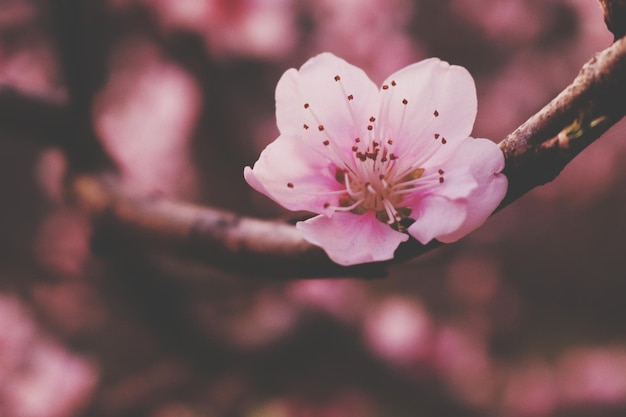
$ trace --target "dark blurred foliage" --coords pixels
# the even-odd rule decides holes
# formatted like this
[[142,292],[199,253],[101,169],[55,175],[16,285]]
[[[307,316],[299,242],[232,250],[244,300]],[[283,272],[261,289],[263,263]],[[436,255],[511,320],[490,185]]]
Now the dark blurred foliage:
[[[46,124],[36,109],[15,112],[28,126],[0,126],[0,416],[13,417],[219,417],[590,416],[622,416],[626,411],[626,258],[624,254],[626,195],[624,124],[619,124],[566,168],[556,181],[536,190],[499,213],[470,237],[393,269],[385,280],[259,280],[181,261],[164,253],[111,255],[83,213],[67,199],[63,181],[75,171],[103,166],[93,157],[101,147],[109,153],[124,181],[143,192],[156,193],[263,217],[289,217],[288,213],[253,191],[243,182],[242,171],[276,135],[272,90],[283,71],[322,51],[330,51],[365,69],[375,81],[412,62],[434,55],[469,68],[477,80],[479,109],[474,135],[499,141],[564,88],[587,59],[612,42],[595,0],[100,0],[90,2],[7,0],[0,2],[0,88],[72,107],[77,129],[65,131],[66,121]],[[64,150],[42,144],[64,139]]]

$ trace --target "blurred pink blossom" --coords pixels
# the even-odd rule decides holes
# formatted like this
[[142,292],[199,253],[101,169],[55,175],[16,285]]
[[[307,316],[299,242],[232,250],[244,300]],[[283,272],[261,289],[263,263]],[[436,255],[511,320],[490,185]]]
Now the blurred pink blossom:
[[91,234],[91,226],[86,217],[75,208],[61,207],[46,216],[39,229],[35,244],[35,254],[39,263],[55,273],[68,277],[80,277],[91,252],[89,241]]
[[548,22],[546,14],[542,13],[545,9],[545,1],[531,1],[471,0],[453,0],[450,6],[453,13],[457,14],[460,18],[468,21],[478,26],[483,34],[494,41],[505,43],[508,47],[527,44],[537,39]]
[[558,384],[553,370],[546,364],[539,362],[525,364],[512,370],[509,374],[505,384],[502,402],[503,415],[514,417],[546,417],[552,415],[557,406],[559,399],[559,395]]
[[124,179],[138,189],[151,192],[159,192],[175,196],[186,196],[195,190],[195,177],[189,146],[197,122],[202,101],[197,83],[188,73],[178,66],[164,59],[148,44],[140,42],[131,43],[118,52],[113,61],[113,71],[108,83],[97,98],[95,108],[95,127],[107,150],[120,165]]
[[434,352],[434,363],[448,385],[451,391],[464,402],[476,407],[486,407],[493,403],[496,390],[495,381],[496,370],[487,350],[487,341],[479,335],[459,327],[446,325],[439,328],[436,337]]
[[313,35],[313,51],[330,51],[367,70],[374,81],[379,82],[388,74],[416,61],[422,56],[419,45],[408,33],[407,28],[414,8],[412,2],[407,0],[308,0],[307,5],[310,9],[315,25]]
[[194,31],[202,35],[211,55],[239,55],[267,59],[280,58],[291,52],[297,44],[298,33],[295,27],[295,5],[293,0],[117,0],[113,5],[122,8],[130,3],[142,3],[156,12],[159,21],[166,30],[179,29]]
[[31,320],[28,313],[16,299],[0,294],[0,323],[3,330],[0,334],[0,415],[22,417],[65,417],[76,415],[88,402],[94,391],[98,378],[98,373],[94,366],[83,358],[69,353],[40,333]]
[[203,305],[198,306],[196,311],[201,325],[209,332],[218,335],[229,343],[242,348],[258,348],[274,342],[287,333],[296,323],[298,316],[294,306],[278,294],[269,290],[258,293],[246,306],[235,311],[230,311],[228,315],[218,309]]
[[343,321],[353,322],[359,318],[369,306],[363,283],[355,280],[347,279],[336,280],[322,279],[311,279],[307,280],[300,280],[289,284],[287,288],[287,295],[293,301],[303,306],[318,309],[328,313]]
[[574,349],[564,354],[559,362],[558,371],[558,376],[561,389],[561,397],[564,405],[570,406],[612,404],[626,405],[626,351],[622,348],[586,348]]
[[367,315],[363,328],[364,336],[367,346],[377,355],[395,365],[412,365],[425,360],[432,352],[434,331],[430,316],[425,309],[413,299],[401,297],[387,297]]
[[434,239],[447,243],[456,241],[482,224],[503,198],[507,187],[507,179],[500,172],[504,165],[504,155],[492,141],[469,137],[476,114],[476,94],[473,79],[465,69],[433,58],[409,66],[391,75],[379,90],[362,70],[329,53],[324,53],[307,61],[299,70],[290,69],[281,78],[276,89],[277,122],[281,135],[263,151],[253,168],[245,167],[245,180],[254,188],[290,210],[305,210],[319,215],[296,225],[306,240],[323,248],[334,262],[345,265],[392,259],[396,247],[410,235],[425,244]]

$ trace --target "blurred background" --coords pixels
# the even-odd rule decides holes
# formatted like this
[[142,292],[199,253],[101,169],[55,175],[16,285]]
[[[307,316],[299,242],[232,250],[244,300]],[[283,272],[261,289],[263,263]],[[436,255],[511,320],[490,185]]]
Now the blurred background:
[[496,215],[468,238],[391,269],[386,280],[351,279],[275,280],[234,274],[161,254],[111,253],[85,214],[66,197],[67,176],[101,167],[96,151],[103,148],[114,161],[124,182],[141,192],[167,196],[265,218],[289,218],[290,214],[244,184],[242,172],[276,136],[273,95],[280,74],[322,51],[330,51],[365,69],[375,82],[406,65],[433,55],[468,68],[477,81],[479,108],[474,136],[500,141],[571,82],[585,61],[612,42],[596,0],[37,0],[1,0],[0,7],[0,417],[221,417],[622,416],[626,414],[626,258],[624,254],[626,187],[626,123],[618,124],[571,163],[553,183],[540,187]]

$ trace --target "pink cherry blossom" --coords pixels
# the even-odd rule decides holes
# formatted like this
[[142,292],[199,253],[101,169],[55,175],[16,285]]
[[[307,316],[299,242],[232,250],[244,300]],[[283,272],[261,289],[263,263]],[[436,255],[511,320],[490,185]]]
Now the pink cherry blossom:
[[504,166],[504,155],[492,141],[470,137],[477,110],[476,90],[472,77],[465,69],[431,58],[406,67],[387,78],[379,89],[360,69],[329,53],[324,53],[309,60],[299,70],[290,69],[281,77],[276,89],[276,112],[279,137],[264,150],[253,168],[245,167],[245,180],[254,188],[288,209],[309,211],[319,215],[296,225],[306,240],[323,248],[331,259],[342,266],[391,259],[397,247],[411,236],[425,244],[434,239],[447,243],[457,240],[482,224],[504,197],[508,180],[500,172]]

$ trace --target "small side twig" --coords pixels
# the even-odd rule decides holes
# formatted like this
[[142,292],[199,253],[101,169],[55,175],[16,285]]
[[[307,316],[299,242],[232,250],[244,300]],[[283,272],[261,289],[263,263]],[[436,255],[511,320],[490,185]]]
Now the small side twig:
[[605,22],[609,30],[613,33],[616,40],[626,35],[626,0],[599,0],[600,3],[604,11],[604,16]]

